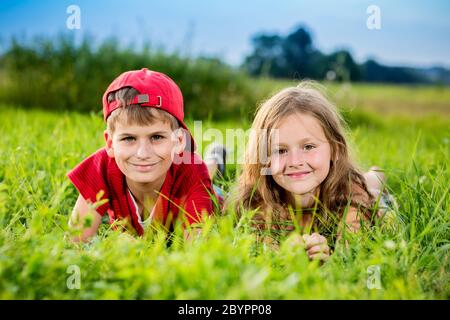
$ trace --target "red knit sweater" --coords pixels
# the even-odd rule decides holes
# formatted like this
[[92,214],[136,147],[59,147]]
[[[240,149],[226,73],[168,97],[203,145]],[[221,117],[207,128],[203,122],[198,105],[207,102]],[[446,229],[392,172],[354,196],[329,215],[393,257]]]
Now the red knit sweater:
[[[213,203],[210,195],[215,195],[211,183],[206,166],[198,155],[193,153],[185,153],[182,157],[190,159],[190,163],[172,164],[167,174],[154,209],[153,219],[165,225],[170,212],[174,221],[183,213],[189,223],[199,222],[203,213],[211,214],[213,210]],[[102,216],[107,212],[111,223],[117,219],[127,219],[132,225],[139,235],[143,235],[144,231],[138,220],[135,206],[128,191],[125,176],[120,170],[114,159],[107,155],[106,150],[102,148],[84,160],[71,171],[67,175],[84,199],[94,203],[99,192],[103,190],[104,194],[100,199],[108,199],[108,202],[95,209]]]

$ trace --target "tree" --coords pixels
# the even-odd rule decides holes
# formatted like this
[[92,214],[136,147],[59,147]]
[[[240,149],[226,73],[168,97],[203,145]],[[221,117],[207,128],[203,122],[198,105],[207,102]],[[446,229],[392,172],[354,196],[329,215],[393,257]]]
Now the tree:
[[390,67],[379,64],[371,59],[360,65],[355,62],[350,52],[346,50],[338,50],[327,55],[315,48],[311,34],[305,26],[299,26],[291,33],[284,37],[274,34],[267,34],[261,33],[252,38],[253,52],[245,59],[244,67],[250,75],[259,75],[270,76],[278,78],[302,79],[307,78],[321,80],[328,78],[338,81],[357,81],[380,82],[409,83],[430,83],[435,82],[439,79],[450,79],[450,71],[440,71],[402,67]]
[[282,38],[277,35],[271,35],[261,34],[252,38],[252,42],[254,47],[254,52],[245,59],[245,66],[248,72],[252,75],[261,75],[279,77],[285,76],[284,72],[286,63],[285,62],[282,53]]
[[[254,49],[252,54],[245,59],[244,68],[252,75],[261,75],[288,78],[297,77],[320,78],[326,71],[324,65],[324,55],[314,48],[311,33],[304,27],[301,26],[293,32],[284,37],[274,34],[259,34],[251,39]],[[322,64],[322,68],[317,66]]]
[[348,51],[344,50],[340,50],[333,53],[327,56],[326,61],[327,71],[333,71],[336,75],[336,80],[345,82],[352,81],[360,81],[362,77],[361,72],[360,66],[353,60],[352,55]]
[[286,61],[287,67],[287,72],[290,77],[296,74],[300,75],[302,77],[311,75],[311,59],[314,52],[312,38],[309,32],[305,28],[301,27],[286,37],[283,42],[283,54]]

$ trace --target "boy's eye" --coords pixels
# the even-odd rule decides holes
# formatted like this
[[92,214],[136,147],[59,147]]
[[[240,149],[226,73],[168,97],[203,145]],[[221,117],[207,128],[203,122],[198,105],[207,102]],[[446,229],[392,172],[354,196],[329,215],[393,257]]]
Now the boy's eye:
[[122,137],[122,141],[129,142],[131,142],[135,140],[134,137],[128,136],[123,138]]
[[160,135],[153,135],[151,138],[152,141],[158,141],[164,139],[164,136]]

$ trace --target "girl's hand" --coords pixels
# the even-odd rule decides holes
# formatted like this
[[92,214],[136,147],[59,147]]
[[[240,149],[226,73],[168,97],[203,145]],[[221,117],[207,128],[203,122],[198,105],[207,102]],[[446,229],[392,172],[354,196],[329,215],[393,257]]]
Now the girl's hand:
[[330,255],[330,251],[329,247],[327,243],[327,239],[321,235],[317,233],[310,234],[312,235],[304,234],[302,237],[305,243],[305,248],[309,258],[312,260],[319,260],[324,262],[328,259]]

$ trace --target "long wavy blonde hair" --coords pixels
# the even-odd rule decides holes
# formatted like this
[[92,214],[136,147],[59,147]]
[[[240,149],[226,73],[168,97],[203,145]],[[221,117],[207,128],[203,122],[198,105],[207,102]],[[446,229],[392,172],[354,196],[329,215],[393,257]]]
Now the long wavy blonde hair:
[[[270,145],[270,136],[281,120],[290,115],[297,113],[310,115],[317,119],[323,130],[331,148],[331,161],[330,170],[326,178],[321,184],[316,204],[319,212],[318,220],[325,223],[330,222],[335,222],[341,219],[346,206],[350,205],[369,210],[369,205],[373,202],[373,198],[368,191],[364,177],[351,160],[345,134],[345,123],[335,106],[328,100],[323,89],[316,82],[301,82],[297,87],[289,87],[280,91],[261,104],[256,113],[245,155],[245,161],[238,185],[239,202],[235,205],[238,213],[243,209],[257,210],[256,220],[263,221],[277,230],[276,221],[279,225],[290,219],[289,206],[294,207],[292,195],[276,183],[271,175],[261,175],[262,169],[267,168],[268,164]],[[356,189],[360,194],[354,194]]]

